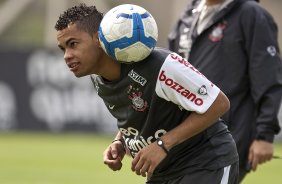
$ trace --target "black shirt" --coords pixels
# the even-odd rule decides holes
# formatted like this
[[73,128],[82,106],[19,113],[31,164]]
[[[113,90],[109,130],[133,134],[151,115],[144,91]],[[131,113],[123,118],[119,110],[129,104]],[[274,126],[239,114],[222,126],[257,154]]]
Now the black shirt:
[[[116,119],[119,130],[123,135],[126,145],[133,157],[144,147],[174,128],[190,115],[191,111],[199,113],[204,113],[210,106],[217,96],[220,90],[208,80],[197,70],[185,60],[178,55],[167,50],[159,48],[155,48],[151,54],[143,61],[131,64],[122,64],[120,80],[113,82],[106,81],[99,76],[92,76],[92,80],[97,90],[98,94],[104,101],[109,110]],[[214,125],[195,136],[172,148],[167,156],[156,169],[153,175],[152,179],[161,179],[175,177],[185,173],[186,170],[196,168],[217,169],[231,164],[238,160],[235,144],[226,126],[222,120],[218,120]]]
[[[280,129],[278,118],[278,113],[281,102],[282,94],[282,66],[277,39],[277,26],[271,15],[256,2],[253,0],[234,0],[215,14],[202,33],[198,34],[193,23],[198,17],[199,12],[195,11],[201,0],[193,0],[177,23],[175,28],[169,36],[169,43],[170,49],[176,52],[180,52],[185,45],[180,42],[193,44],[189,53],[189,62],[199,70],[210,80],[215,84],[226,94],[230,101],[231,107],[229,111],[222,117],[226,122],[236,142],[240,158],[240,168],[248,168],[248,154],[251,143],[256,139],[262,139],[269,142],[273,142],[274,135],[279,133]],[[182,34],[190,35],[192,40],[180,40],[186,37]],[[190,33],[184,31],[188,29]]]

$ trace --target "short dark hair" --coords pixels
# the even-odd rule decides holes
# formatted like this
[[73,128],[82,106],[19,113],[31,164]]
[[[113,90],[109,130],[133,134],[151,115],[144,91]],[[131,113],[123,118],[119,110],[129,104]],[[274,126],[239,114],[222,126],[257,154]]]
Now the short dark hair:
[[58,21],[56,22],[55,29],[58,31],[65,29],[68,25],[70,23],[74,23],[76,24],[78,29],[88,32],[91,35],[96,32],[97,32],[101,21],[103,17],[103,14],[97,10],[98,9],[94,6],[86,6],[86,4],[82,3],[77,6],[72,7],[68,9],[62,14],[59,17]]

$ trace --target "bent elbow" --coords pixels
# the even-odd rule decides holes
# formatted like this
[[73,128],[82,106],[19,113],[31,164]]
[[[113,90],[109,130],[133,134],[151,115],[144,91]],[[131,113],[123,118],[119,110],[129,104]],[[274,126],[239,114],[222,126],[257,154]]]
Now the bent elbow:
[[223,112],[224,115],[230,108],[230,102],[227,96],[222,92],[221,93],[222,99],[220,105],[221,103],[221,108]]

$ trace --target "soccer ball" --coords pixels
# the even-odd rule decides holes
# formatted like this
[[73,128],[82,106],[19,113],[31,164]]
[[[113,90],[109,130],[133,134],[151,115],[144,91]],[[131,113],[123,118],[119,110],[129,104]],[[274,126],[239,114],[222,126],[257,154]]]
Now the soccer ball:
[[126,63],[137,62],[145,59],[149,55],[156,45],[157,40],[158,36],[158,30],[156,22],[152,15],[148,11],[141,7],[136,5],[128,4],[124,4],[113,8],[107,12],[101,22],[98,32],[100,42],[103,49],[108,55],[122,63]]

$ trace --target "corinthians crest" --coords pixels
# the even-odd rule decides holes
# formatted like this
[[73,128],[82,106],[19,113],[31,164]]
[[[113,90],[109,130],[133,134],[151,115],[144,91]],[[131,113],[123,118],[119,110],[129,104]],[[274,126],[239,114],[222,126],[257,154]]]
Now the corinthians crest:
[[143,99],[142,98],[143,93],[139,91],[139,88],[136,88],[131,85],[130,84],[129,89],[127,92],[128,93],[128,97],[132,102],[132,106],[134,110],[135,108],[135,110],[140,112],[144,112],[145,110],[148,106],[148,102]]
[[210,35],[209,34],[209,39],[214,42],[218,42],[219,41],[223,38],[223,34],[225,34],[223,32],[226,27],[227,23],[225,20],[223,23],[220,23],[215,26],[212,31]]

